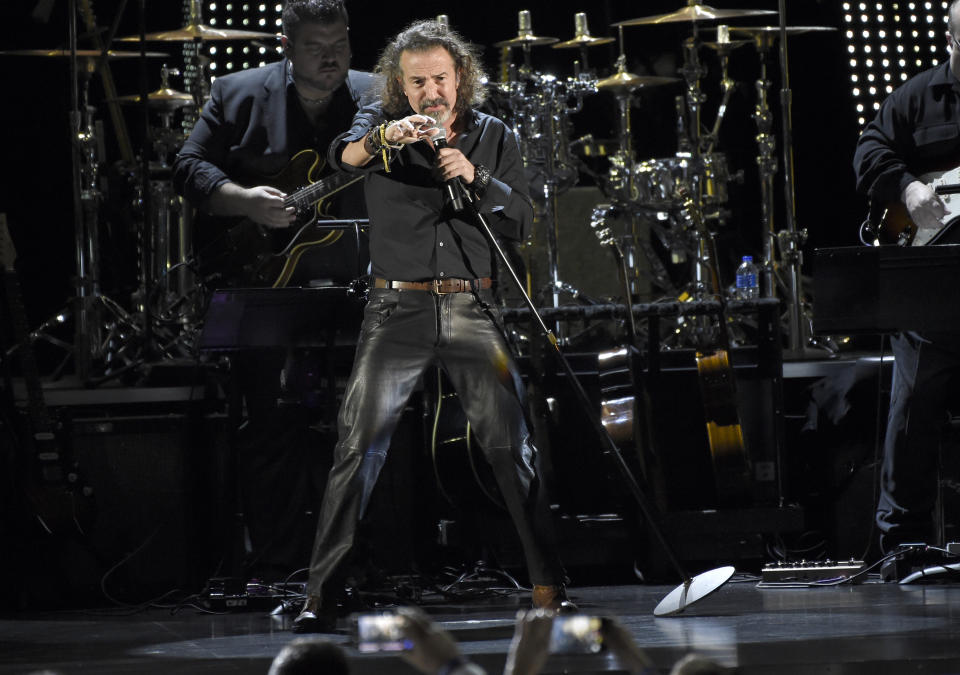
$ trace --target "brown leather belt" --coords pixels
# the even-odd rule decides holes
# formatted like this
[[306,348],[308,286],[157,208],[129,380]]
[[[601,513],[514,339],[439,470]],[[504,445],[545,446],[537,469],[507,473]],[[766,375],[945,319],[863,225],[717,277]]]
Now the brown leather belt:
[[492,288],[492,278],[486,277],[474,280],[453,278],[418,282],[402,281],[393,281],[380,278],[374,278],[374,288],[431,291],[437,294],[468,292],[475,290]]

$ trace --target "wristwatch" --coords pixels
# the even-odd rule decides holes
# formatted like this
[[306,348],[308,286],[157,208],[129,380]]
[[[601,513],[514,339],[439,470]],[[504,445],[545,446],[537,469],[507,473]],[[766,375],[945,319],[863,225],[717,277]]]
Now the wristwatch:
[[492,175],[490,170],[485,166],[481,164],[476,164],[474,167],[475,174],[474,179],[470,186],[474,193],[478,198],[482,197],[489,184]]

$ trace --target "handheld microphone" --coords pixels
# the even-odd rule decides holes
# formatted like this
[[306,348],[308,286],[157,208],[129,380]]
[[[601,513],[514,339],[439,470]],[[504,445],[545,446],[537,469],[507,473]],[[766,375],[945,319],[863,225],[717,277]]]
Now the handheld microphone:
[[[458,177],[444,181],[445,202],[450,204],[454,212],[459,212],[464,209],[462,193],[463,188]],[[446,140],[446,129],[442,126],[438,125],[439,133],[432,137],[433,144],[438,151],[442,148],[448,147]]]

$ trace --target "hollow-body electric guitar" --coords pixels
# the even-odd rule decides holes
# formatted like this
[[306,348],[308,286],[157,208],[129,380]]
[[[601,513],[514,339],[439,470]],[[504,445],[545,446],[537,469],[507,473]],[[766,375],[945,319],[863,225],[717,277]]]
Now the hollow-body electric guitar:
[[343,236],[343,231],[323,229],[323,220],[329,218],[325,211],[330,197],[359,180],[364,176],[338,172],[318,180],[317,177],[324,171],[325,162],[321,155],[312,149],[306,149],[297,153],[282,171],[273,175],[260,177],[255,184],[272,186],[285,193],[284,206],[296,209],[296,221],[288,228],[270,228],[246,218],[234,223],[226,234],[228,246],[236,250],[253,248],[256,252],[252,260],[244,261],[243,283],[255,286],[284,287],[290,280],[302,255],[311,248],[331,245]]

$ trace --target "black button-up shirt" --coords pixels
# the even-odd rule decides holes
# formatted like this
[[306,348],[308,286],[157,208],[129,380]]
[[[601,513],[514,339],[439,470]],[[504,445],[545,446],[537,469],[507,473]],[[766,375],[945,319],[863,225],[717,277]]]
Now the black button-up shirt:
[[[490,247],[483,234],[466,216],[453,213],[444,203],[444,192],[435,168],[436,154],[427,142],[416,142],[394,152],[389,173],[385,171],[381,156],[375,157],[361,169],[341,162],[342,149],[347,143],[361,139],[372,128],[386,121],[379,103],[362,108],[354,118],[352,128],[335,139],[330,149],[330,163],[345,171],[366,173],[364,191],[370,223],[370,250],[373,275],[391,280],[406,281],[453,278],[479,278],[491,276],[493,262]],[[456,138],[455,146],[475,165],[480,164],[490,169],[492,177],[478,205],[491,227],[498,235],[509,239],[520,240],[529,234],[533,218],[533,206],[528,196],[518,144],[513,132],[497,118],[472,110],[466,114],[465,130]]]
[[867,125],[858,142],[854,160],[858,192],[869,195],[874,203],[883,204],[898,201],[904,188],[924,173],[951,168],[960,164],[960,84],[946,62],[913,77],[889,95],[882,105],[875,119]]

